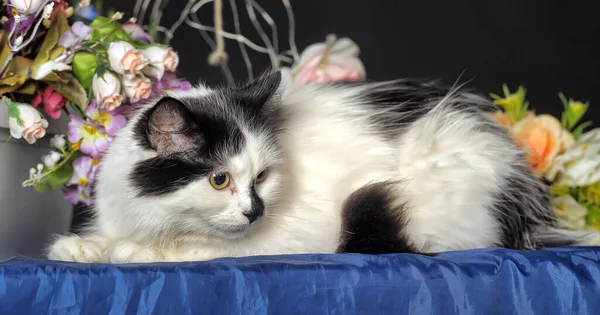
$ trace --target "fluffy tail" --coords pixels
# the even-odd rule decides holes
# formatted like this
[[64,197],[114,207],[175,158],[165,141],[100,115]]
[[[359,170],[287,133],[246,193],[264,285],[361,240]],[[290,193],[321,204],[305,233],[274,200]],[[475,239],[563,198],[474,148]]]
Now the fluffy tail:
[[536,245],[540,248],[549,247],[572,246],[600,246],[600,232],[590,231],[576,231],[566,230],[548,226],[544,226],[538,227],[533,231],[533,237]]

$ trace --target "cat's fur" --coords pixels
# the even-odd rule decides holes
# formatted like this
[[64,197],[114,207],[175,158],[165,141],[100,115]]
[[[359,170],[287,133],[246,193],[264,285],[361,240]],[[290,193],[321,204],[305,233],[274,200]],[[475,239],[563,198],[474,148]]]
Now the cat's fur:
[[[485,99],[458,89],[445,89],[434,83],[403,80],[374,83],[344,83],[304,86],[284,95],[279,72],[265,75],[244,87],[230,87],[212,90],[206,87],[175,93],[153,105],[142,107],[115,139],[101,163],[96,191],[94,220],[86,234],[59,237],[49,249],[49,258],[87,262],[127,262],[204,260],[218,257],[272,254],[353,252],[368,253],[405,252],[428,253],[499,246],[520,249],[584,243],[597,235],[556,229],[546,186],[528,170],[522,153],[503,129],[487,117],[496,107]],[[221,192],[210,185],[208,176],[218,171],[231,173],[232,185]],[[268,168],[268,175],[264,183],[254,184],[256,175]]]

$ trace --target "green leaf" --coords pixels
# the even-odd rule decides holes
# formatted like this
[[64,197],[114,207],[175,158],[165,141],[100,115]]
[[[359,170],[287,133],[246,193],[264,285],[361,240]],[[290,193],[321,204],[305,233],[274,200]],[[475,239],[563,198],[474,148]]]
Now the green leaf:
[[34,186],[34,189],[38,192],[46,192],[58,189],[63,185],[67,183],[72,177],[74,170],[71,162],[66,162],[59,168],[55,170],[51,173],[47,174],[42,182]]
[[50,60],[52,56],[56,55],[58,51],[62,52],[61,48],[56,48],[58,45],[58,40],[65,32],[69,30],[69,26],[65,16],[62,14],[57,14],[56,17],[52,23],[49,28],[42,44],[40,47],[38,54],[34,60],[31,68],[32,70],[32,77],[36,77],[36,72],[39,66]]
[[[5,30],[0,30],[0,59],[0,64],[4,64],[7,59],[9,58],[12,53],[7,43],[9,32]],[[0,73],[0,76],[2,76],[2,73]]]
[[20,112],[17,106],[21,104],[20,103],[14,102],[9,98],[3,95],[2,102],[7,105],[9,117],[15,118],[16,119],[18,124],[22,126],[24,122],[20,116]]
[[88,105],[88,100],[86,92],[84,88],[78,80],[69,73],[65,73],[62,75],[70,80],[66,83],[62,82],[58,82],[48,81],[46,83],[55,89],[59,93],[75,104],[83,111],[85,111]]
[[131,42],[131,39],[127,32],[121,28],[121,24],[115,21],[108,23],[111,20],[108,18],[103,16],[99,16],[89,25],[93,30],[90,40],[99,40],[106,41],[121,40]]
[[583,133],[584,129],[594,124],[590,121],[589,121],[579,125],[572,133],[573,137],[576,139],[578,139]]
[[97,58],[94,54],[86,52],[82,52],[74,55],[72,67],[73,67],[73,73],[74,75],[84,88],[89,90],[91,86],[92,80],[98,66],[97,62]]
[[10,92],[16,91],[22,85],[26,82],[32,62],[30,59],[20,56],[15,56],[9,64],[5,73],[9,73],[12,75],[7,75],[0,79],[0,94],[4,94]]

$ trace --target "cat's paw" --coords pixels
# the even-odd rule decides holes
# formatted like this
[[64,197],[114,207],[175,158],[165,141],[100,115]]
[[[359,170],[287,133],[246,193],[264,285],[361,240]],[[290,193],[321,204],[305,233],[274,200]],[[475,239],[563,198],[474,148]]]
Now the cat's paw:
[[164,261],[164,256],[161,251],[149,246],[142,245],[129,241],[120,241],[111,245],[105,253],[111,263],[147,263]]
[[75,235],[68,236],[61,236],[50,246],[47,257],[51,260],[68,261],[86,263],[97,263],[103,261],[103,247],[99,242]]

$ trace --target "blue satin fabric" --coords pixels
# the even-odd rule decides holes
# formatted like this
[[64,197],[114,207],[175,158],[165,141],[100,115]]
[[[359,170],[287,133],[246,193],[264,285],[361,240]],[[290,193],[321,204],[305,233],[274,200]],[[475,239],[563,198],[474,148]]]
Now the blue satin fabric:
[[16,260],[0,263],[0,314],[214,314],[475,314],[600,314],[600,248],[560,248],[540,251],[514,251],[494,249],[446,253],[434,258],[405,254],[375,256],[363,255],[300,255],[222,259],[206,262],[126,265],[81,264],[34,260]]

